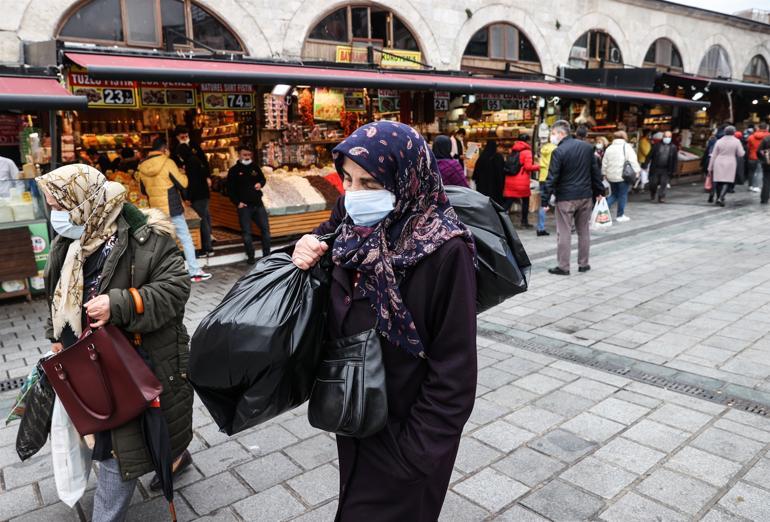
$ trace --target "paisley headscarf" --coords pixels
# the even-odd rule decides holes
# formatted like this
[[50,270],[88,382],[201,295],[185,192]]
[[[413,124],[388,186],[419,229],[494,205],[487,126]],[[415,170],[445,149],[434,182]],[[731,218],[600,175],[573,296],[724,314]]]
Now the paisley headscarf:
[[399,283],[406,270],[433,253],[451,238],[462,237],[475,258],[475,247],[471,234],[459,221],[445,194],[435,158],[423,137],[413,128],[401,123],[382,121],[368,124],[358,129],[333,150],[337,171],[341,174],[345,157],[349,157],[396,196],[395,208],[385,219],[372,228],[354,225],[349,217],[345,218],[333,247],[333,262],[344,268],[358,271],[361,275],[359,286],[372,305],[376,314],[376,330],[389,341],[413,355],[425,357],[425,347],[417,331],[411,314],[404,304],[399,288]]
[[102,173],[90,166],[78,164],[61,167],[37,178],[37,183],[41,189],[55,199],[62,209],[69,211],[72,222],[76,225],[84,225],[85,229],[81,239],[72,241],[68,248],[59,279],[52,298],[51,313],[55,337],[59,337],[65,325],[68,323],[77,337],[82,333],[82,314],[84,278],[83,273],[83,265],[88,256],[98,250],[105,241],[115,234],[117,227],[116,223],[126,199],[126,190],[121,184],[108,181]]

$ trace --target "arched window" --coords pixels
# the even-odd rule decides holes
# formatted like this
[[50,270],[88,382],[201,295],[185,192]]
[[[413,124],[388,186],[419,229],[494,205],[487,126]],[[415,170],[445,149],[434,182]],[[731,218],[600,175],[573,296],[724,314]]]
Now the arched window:
[[756,55],[750,60],[749,64],[744,72],[744,80],[746,81],[758,83],[770,83],[770,70],[767,62],[762,55]]
[[212,49],[218,51],[243,52],[243,48],[237,37],[217,18],[189,0],[91,0],[79,5],[61,25],[58,35],[60,40],[101,43],[154,48],[196,50]]
[[715,44],[710,47],[701,61],[698,71],[698,75],[713,78],[731,78],[731,65],[726,51],[722,46]]
[[672,41],[666,38],[659,38],[650,46],[645,56],[643,65],[646,67],[654,67],[666,71],[672,70],[681,72],[683,69],[683,62],[679,51]]
[[[391,10],[375,6],[363,6],[353,5],[338,9],[324,17],[310,32],[304,46],[303,58],[327,61],[348,62],[368,62],[366,47],[370,45],[377,50],[384,49],[400,56],[408,56],[410,60],[421,61],[420,49],[416,38],[406,24]],[[377,64],[382,60],[382,53],[375,52],[373,58]],[[341,45],[348,47],[342,52],[338,49]],[[403,64],[409,66],[419,65],[412,62]]]
[[519,66],[513,70],[526,69],[537,73],[541,70],[539,57],[534,47],[528,38],[517,27],[506,23],[496,23],[485,27],[476,32],[467,44],[463,57],[462,67],[467,70],[484,69],[504,69],[506,63],[512,63]]
[[569,65],[575,68],[588,68],[611,67],[622,66],[623,62],[622,54],[616,41],[606,32],[599,30],[589,30],[578,38],[573,45],[570,52]]

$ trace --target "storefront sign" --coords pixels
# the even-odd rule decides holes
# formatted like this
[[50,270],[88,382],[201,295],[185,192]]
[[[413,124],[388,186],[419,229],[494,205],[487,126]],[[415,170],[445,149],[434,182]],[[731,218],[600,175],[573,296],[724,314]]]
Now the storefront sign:
[[216,111],[220,110],[241,111],[246,111],[253,110],[255,106],[254,101],[254,94],[252,85],[234,84],[209,84],[200,84],[203,109],[205,111]]
[[437,111],[445,112],[449,110],[450,97],[450,93],[445,91],[436,91],[434,98],[434,109]]
[[332,121],[339,122],[341,118],[343,109],[345,108],[345,97],[343,91],[329,88],[316,88],[314,93],[313,116],[315,120],[322,121]]
[[422,60],[421,52],[417,51],[409,51],[394,49],[383,49],[383,51],[380,66],[384,68],[420,69]]
[[344,92],[344,104],[346,112],[366,112],[366,104],[363,90],[349,90]]
[[400,96],[398,92],[399,91],[379,89],[378,92],[378,109],[380,113],[397,112],[400,110]]
[[338,63],[368,63],[368,57],[367,48],[358,46],[336,46],[336,56],[335,61]]
[[68,76],[68,84],[72,94],[87,97],[89,108],[138,108],[137,88],[135,81],[109,80],[95,80],[89,77],[85,70],[72,68]]
[[0,146],[19,146],[20,121],[19,116],[6,114],[0,114]]
[[196,90],[194,85],[190,83],[178,82],[142,82],[140,85],[140,94],[141,106],[145,108],[154,107],[179,108],[194,108],[196,105]]

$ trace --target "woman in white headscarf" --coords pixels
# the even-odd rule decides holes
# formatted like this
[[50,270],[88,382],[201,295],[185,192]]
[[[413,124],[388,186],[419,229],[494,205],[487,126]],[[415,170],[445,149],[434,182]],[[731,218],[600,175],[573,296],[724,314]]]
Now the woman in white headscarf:
[[[97,169],[83,165],[69,165],[55,170],[37,180],[51,210],[51,224],[58,235],[52,242],[45,278],[50,310],[47,334],[55,353],[74,344],[85,329],[99,327],[109,323],[121,328],[135,344],[163,385],[160,407],[168,425],[176,472],[185,468],[192,461],[185,450],[192,437],[192,390],[186,379],[187,369],[188,337],[183,321],[185,304],[189,296],[190,284],[182,257],[173,235],[173,226],[163,214],[157,211],[143,212],[127,202],[122,185],[108,181]],[[125,517],[138,477],[154,469],[144,442],[139,418],[112,430],[95,434],[93,459],[100,462],[93,516],[93,521],[119,521]]]

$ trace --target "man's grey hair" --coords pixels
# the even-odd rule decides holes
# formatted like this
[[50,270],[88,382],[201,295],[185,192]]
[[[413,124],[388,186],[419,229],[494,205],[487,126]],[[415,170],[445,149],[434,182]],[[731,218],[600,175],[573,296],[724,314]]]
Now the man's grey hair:
[[569,136],[571,132],[571,127],[569,122],[565,120],[558,120],[552,125],[552,129],[565,135],[565,136]]
[[731,125],[729,126],[727,126],[724,130],[725,135],[734,135],[736,132],[736,127]]

